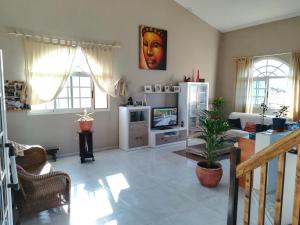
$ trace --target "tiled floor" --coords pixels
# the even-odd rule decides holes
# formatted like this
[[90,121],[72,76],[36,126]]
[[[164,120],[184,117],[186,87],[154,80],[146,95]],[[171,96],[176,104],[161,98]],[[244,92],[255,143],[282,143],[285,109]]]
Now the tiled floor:
[[225,225],[227,216],[229,172],[229,164],[227,159],[222,161],[224,175],[218,188],[210,189],[202,187],[197,180],[194,172],[196,163],[171,152],[184,148],[180,146],[172,146],[159,149],[149,149],[127,152],[120,150],[113,150],[95,153],[95,162],[91,163],[81,164],[78,156],[60,158],[53,164],[56,169],[64,171],[70,174],[72,181],[72,194],[70,214],[68,214],[66,208],[57,209],[43,212],[37,215],[25,219],[22,224],[27,225],[47,224],[64,225],[160,225]]

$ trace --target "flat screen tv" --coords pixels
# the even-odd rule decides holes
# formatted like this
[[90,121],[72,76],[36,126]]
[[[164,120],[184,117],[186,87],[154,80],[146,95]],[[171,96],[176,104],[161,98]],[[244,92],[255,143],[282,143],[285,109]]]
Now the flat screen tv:
[[152,111],[152,128],[162,129],[167,128],[171,128],[169,127],[178,125],[178,108],[176,107],[163,107],[159,108],[153,108]]

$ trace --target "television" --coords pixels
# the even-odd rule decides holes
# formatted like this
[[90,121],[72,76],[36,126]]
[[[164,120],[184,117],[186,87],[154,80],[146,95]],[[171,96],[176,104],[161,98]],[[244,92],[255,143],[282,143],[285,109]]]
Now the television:
[[152,108],[152,119],[151,117],[152,128],[162,129],[166,129],[172,127],[170,126],[174,126],[178,125],[178,108],[176,107],[161,107],[159,108]]

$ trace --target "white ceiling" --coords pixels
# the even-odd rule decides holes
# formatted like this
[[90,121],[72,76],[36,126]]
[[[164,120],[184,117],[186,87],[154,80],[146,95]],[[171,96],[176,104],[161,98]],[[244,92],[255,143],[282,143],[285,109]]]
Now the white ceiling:
[[265,23],[288,18],[296,16],[300,16],[300,0],[174,0],[178,3],[206,22],[222,32],[225,32],[243,28]]

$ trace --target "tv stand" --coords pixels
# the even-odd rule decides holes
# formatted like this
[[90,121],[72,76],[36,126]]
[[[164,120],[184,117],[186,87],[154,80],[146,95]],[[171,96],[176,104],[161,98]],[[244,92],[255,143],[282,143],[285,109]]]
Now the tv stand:
[[172,129],[172,127],[164,126],[166,127],[158,127],[152,129],[154,130],[165,130]]
[[162,130],[154,129],[150,130],[150,146],[153,147],[162,146],[170,144],[181,143],[179,142],[185,143],[186,139],[187,129],[186,127],[181,127],[177,126],[175,127],[167,127],[167,129]]

